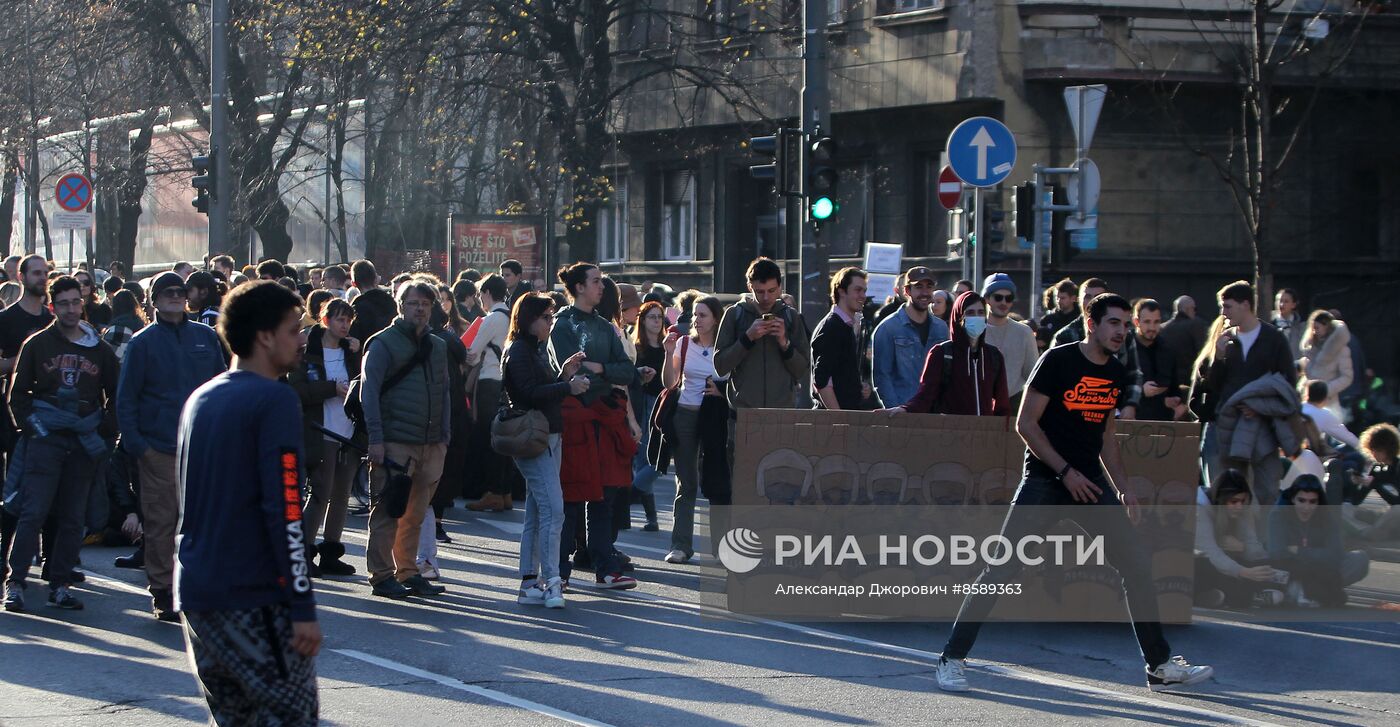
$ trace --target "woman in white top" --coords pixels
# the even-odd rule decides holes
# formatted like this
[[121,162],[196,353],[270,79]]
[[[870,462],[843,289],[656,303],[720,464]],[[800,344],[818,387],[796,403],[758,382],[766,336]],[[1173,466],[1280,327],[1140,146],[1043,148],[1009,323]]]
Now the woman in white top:
[[673,511],[672,549],[665,559],[669,563],[685,563],[693,556],[694,513],[698,491],[714,505],[729,505],[731,493],[726,446],[728,406],[719,384],[728,378],[717,376],[714,366],[714,343],[722,313],[722,306],[717,298],[707,295],[694,303],[689,337],[683,337],[673,326],[664,342],[666,354],[662,372],[664,385],[668,387],[680,386],[679,406],[676,411],[674,425],[677,440],[672,448],[678,484]]

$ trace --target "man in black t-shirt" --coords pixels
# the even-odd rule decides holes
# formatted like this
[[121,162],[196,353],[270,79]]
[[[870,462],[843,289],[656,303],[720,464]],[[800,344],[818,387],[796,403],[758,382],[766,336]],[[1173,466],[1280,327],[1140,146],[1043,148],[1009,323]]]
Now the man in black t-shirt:
[[[8,396],[10,382],[22,344],[33,333],[48,326],[54,317],[47,304],[47,285],[48,263],[41,255],[29,255],[21,260],[18,267],[19,281],[23,288],[22,297],[12,306],[0,313],[0,373],[4,378],[4,395]],[[19,518],[7,509],[0,510],[0,560],[7,559]],[[0,447],[7,458],[16,441],[16,428],[9,406],[0,407]],[[52,527],[46,527],[43,552],[47,556],[52,544]],[[0,564],[0,569],[8,579],[8,568]]]
[[[1065,515],[1061,506],[1100,506],[1077,522],[1092,535],[1102,536],[1109,560],[1121,575],[1135,632],[1145,661],[1149,689],[1189,686],[1207,680],[1214,672],[1209,666],[1192,666],[1180,657],[1172,657],[1157,616],[1158,612],[1150,556],[1135,535],[1136,499],[1118,487],[1126,481],[1115,433],[1114,421],[1128,385],[1126,368],[1114,356],[1126,340],[1131,307],[1122,297],[1107,292],[1094,298],[1085,309],[1086,336],[1083,341],[1056,346],[1041,357],[1028,383],[1016,427],[1027,445],[1022,481],[1002,527],[1001,536],[1014,545],[1028,535],[1040,535]],[[996,595],[966,596],[937,668],[938,685],[946,691],[966,691],[965,659],[996,601]],[[1019,558],[1012,557],[983,571],[970,593],[996,594],[996,585],[1009,583],[1022,570]]]

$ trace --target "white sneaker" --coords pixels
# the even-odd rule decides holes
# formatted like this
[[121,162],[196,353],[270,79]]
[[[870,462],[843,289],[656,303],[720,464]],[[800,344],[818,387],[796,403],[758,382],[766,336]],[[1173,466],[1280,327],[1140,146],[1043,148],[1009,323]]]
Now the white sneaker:
[[435,564],[431,560],[425,559],[417,562],[417,566],[420,576],[429,581],[436,581],[440,579],[440,573]]
[[565,605],[565,601],[563,593],[563,588],[561,578],[551,578],[544,591],[544,604],[546,608],[557,609],[562,609]]
[[678,549],[672,549],[664,558],[665,562],[675,564],[682,564],[688,562],[691,556],[685,553],[685,551]]
[[546,599],[546,594],[537,581],[527,586],[522,585],[520,589],[517,601],[522,605],[545,605]]
[[955,692],[967,692],[970,688],[965,675],[966,664],[964,659],[950,659],[941,657],[937,667],[936,674],[939,687],[944,691]]
[[1213,668],[1209,666],[1194,666],[1188,663],[1183,657],[1178,655],[1173,657],[1153,670],[1147,670],[1147,679],[1149,690],[1158,691],[1175,687],[1190,686],[1208,680],[1213,674]]

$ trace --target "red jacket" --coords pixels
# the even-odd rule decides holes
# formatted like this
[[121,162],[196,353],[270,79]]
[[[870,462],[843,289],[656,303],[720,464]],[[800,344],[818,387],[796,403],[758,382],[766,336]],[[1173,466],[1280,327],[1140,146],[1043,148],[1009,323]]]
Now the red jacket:
[[[1011,416],[1004,359],[998,349],[983,342],[974,353],[971,340],[962,325],[963,311],[982,298],[971,290],[960,296],[953,306],[950,324],[952,339],[934,346],[927,355],[918,392],[904,407],[911,413],[935,413],[955,415]],[[945,376],[944,367],[951,353],[952,376]],[[942,391],[945,378],[948,382],[948,391]]]
[[629,430],[625,397],[615,395],[603,397],[584,407],[576,396],[566,396],[561,407],[563,421],[561,482],[564,502],[595,502],[603,499],[603,487],[630,487],[632,476],[631,464],[637,445]]

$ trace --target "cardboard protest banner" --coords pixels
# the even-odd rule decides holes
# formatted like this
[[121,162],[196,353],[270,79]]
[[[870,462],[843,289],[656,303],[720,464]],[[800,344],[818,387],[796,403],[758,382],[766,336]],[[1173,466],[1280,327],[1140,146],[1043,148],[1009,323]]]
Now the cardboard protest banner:
[[[880,413],[783,410],[741,410],[737,421],[732,506],[724,515],[729,534],[746,529],[770,540],[781,533],[808,539],[837,530],[834,549],[849,534],[868,556],[901,535],[969,533],[979,538],[996,535],[1021,478],[1025,447],[1010,418],[915,415],[888,417]],[[1149,547],[1160,619],[1188,624],[1191,616],[1195,494],[1198,476],[1198,425],[1119,421],[1117,430],[1127,481],[1117,484],[1137,497],[1145,513],[1132,532]],[[847,559],[836,567],[803,572],[774,567],[770,559],[747,575],[729,568],[726,585],[730,610],[771,616],[923,618],[952,619],[963,598],[954,594],[912,604],[876,599],[855,605],[817,599],[796,606],[790,599],[779,607],[763,594],[803,580],[840,585],[966,585],[978,570],[879,565]],[[1026,567],[1017,579],[1025,595],[1000,598],[990,620],[1047,620],[1124,621],[1127,615],[1119,574],[1107,565],[1045,565]],[[1049,533],[1093,534],[1095,525],[1098,508],[1076,506],[1054,515]],[[717,528],[721,558],[738,543]],[[1071,515],[1085,530],[1063,519]]]

